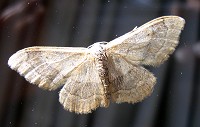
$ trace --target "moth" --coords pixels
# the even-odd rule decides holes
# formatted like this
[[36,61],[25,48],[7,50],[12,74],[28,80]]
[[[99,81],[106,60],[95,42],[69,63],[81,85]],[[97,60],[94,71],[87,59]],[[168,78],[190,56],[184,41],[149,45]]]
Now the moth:
[[20,50],[14,54],[9,58],[8,63],[11,69],[15,70],[29,82],[47,90],[54,90],[62,86],[63,86],[59,94],[59,100],[66,110],[80,114],[86,114],[91,112],[98,107],[108,107],[111,100],[112,101],[118,103],[126,102],[131,103],[135,103],[141,101],[152,93],[154,85],[156,84],[156,79],[152,73],[145,69],[142,65],[158,66],[168,59],[169,55],[173,53],[178,43],[180,34],[186,21],[182,18],[177,16],[164,16],[155,19],[109,42],[98,42],[86,48],[82,47],[41,47],[43,46],[30,47]]

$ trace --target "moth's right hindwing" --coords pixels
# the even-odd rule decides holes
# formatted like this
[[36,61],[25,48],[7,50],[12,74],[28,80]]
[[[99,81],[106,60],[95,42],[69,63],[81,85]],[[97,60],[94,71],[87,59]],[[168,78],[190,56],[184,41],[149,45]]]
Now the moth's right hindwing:
[[153,90],[153,88],[156,82],[156,78],[154,77],[152,73],[151,73],[147,70],[141,66],[133,65],[129,63],[122,57],[114,56],[114,55],[109,59],[110,64],[109,69],[109,79],[111,84],[110,85],[111,97],[114,102],[119,103],[126,102],[131,103],[135,103],[140,101],[151,94]]

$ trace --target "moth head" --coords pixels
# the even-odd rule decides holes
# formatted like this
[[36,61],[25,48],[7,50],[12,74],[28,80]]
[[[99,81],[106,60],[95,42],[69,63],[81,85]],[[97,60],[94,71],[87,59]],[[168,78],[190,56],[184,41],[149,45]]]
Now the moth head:
[[97,42],[93,44],[88,47],[89,51],[90,49],[91,54],[95,55],[95,56],[99,54],[101,54],[105,52],[105,45],[108,43],[106,42]]

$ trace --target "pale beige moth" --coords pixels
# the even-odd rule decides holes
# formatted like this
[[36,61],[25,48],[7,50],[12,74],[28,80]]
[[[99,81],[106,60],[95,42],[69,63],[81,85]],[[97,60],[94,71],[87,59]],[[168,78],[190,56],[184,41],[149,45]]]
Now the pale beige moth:
[[112,101],[118,103],[126,102],[131,103],[135,103],[140,101],[151,94],[154,86],[156,83],[156,79],[153,74],[143,67],[142,65],[158,66],[168,59],[169,55],[173,53],[179,42],[179,38],[181,31],[184,27],[185,21],[183,18],[176,16],[164,16],[155,19],[109,42],[97,42],[87,48],[81,47],[47,47],[39,46],[26,48],[19,51],[14,54],[9,58],[8,63],[11,69],[16,70],[20,75],[24,76],[26,80],[33,84],[37,85],[41,88],[49,90],[54,90],[62,86],[63,86],[59,94],[59,101],[64,107],[66,109],[72,112],[83,114],[89,113],[99,107],[108,107],[111,100]]

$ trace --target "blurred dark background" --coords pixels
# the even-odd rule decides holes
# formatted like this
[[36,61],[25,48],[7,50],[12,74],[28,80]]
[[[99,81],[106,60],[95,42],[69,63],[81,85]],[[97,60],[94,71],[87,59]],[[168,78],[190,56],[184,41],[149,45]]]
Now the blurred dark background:
[[[56,0],[0,0],[0,127],[98,127],[200,127],[200,0]],[[186,21],[186,25],[180,39],[180,43],[175,52],[166,63],[157,68],[148,67],[148,69],[154,73],[157,78],[157,82],[153,94],[142,102],[135,104],[126,104],[128,103],[118,104],[112,103],[109,108],[99,108],[91,114],[85,115],[78,115],[64,110],[58,99],[58,94],[59,90],[49,92],[41,89],[34,85],[29,84],[24,78],[8,67],[7,61],[12,54],[23,48],[36,45],[41,46],[87,46],[98,41],[109,41],[131,30],[136,26],[139,26],[153,19],[165,15],[177,15],[183,17]]]

